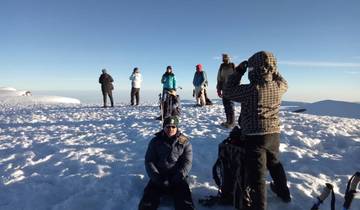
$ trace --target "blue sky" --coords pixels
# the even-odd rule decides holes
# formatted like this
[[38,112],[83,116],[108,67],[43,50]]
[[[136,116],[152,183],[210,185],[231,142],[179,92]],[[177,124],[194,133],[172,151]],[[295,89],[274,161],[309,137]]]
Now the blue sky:
[[115,86],[117,90],[128,90],[130,86],[129,76],[135,66],[139,67],[144,77],[143,90],[161,90],[160,79],[167,65],[172,65],[179,85],[189,92],[192,88],[192,80],[196,64],[201,63],[208,74],[211,95],[215,97],[216,78],[222,52],[229,53],[236,64],[248,58],[257,51],[264,50],[273,52],[277,57],[280,71],[290,84],[284,100],[313,101],[331,99],[360,102],[360,1],[310,0],[297,1],[291,0],[264,1],[214,0],[142,0],[120,1],[96,0],[0,0],[0,76],[0,86],[10,86],[18,89],[39,90],[96,90],[100,88],[97,82],[101,69],[106,68],[116,81]]

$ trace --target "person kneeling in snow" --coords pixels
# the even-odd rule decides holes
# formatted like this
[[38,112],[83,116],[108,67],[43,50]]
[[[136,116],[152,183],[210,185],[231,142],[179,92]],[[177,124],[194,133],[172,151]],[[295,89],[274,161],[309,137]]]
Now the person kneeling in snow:
[[163,130],[155,134],[155,137],[150,142],[147,149],[145,157],[145,168],[150,180],[144,190],[143,196],[139,204],[139,210],[155,210],[159,207],[160,200],[161,195],[170,195],[174,198],[175,210],[193,210],[194,208],[190,189],[186,179],[192,166],[192,146],[189,141],[188,137],[184,136],[178,129],[178,118],[173,116],[165,119],[163,125]]
[[155,119],[160,120],[162,120],[168,117],[173,116],[179,117],[180,115],[181,110],[180,103],[180,96],[178,95],[177,94],[175,90],[173,90],[165,92],[165,97],[164,101],[162,98],[160,101],[160,116]]
[[[280,125],[279,112],[282,96],[286,91],[288,87],[287,82],[282,77],[278,71],[276,64],[276,59],[273,54],[269,52],[262,51],[256,53],[246,61],[242,62],[236,68],[234,73],[229,78],[223,93],[223,97],[228,100],[236,101],[241,103],[241,113],[239,119],[239,124],[245,139],[245,148],[246,152],[245,159],[245,168],[248,178],[246,181],[250,188],[251,209],[256,210],[266,210],[266,186],[265,181],[267,168],[274,182],[270,184],[271,189],[285,202],[290,202],[291,198],[284,169],[279,159],[280,133]],[[246,71],[248,66],[248,76],[250,84],[238,84]]]

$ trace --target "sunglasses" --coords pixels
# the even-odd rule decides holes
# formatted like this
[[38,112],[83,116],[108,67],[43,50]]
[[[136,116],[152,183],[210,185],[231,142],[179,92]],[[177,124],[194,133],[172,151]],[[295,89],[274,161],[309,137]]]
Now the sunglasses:
[[166,126],[167,129],[171,129],[169,128],[175,129],[177,127],[175,126]]

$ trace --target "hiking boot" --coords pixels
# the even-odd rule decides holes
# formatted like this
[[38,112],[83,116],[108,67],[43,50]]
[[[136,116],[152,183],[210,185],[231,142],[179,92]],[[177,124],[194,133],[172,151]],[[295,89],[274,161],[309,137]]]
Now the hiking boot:
[[290,191],[289,193],[289,188],[287,187],[281,190],[272,182],[271,181],[270,186],[271,190],[280,198],[284,201],[283,202],[287,203],[291,202]]

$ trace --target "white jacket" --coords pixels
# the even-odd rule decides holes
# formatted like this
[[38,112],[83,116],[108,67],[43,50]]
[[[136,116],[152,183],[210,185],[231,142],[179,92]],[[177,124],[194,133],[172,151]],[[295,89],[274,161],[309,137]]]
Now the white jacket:
[[135,73],[131,75],[129,79],[132,81],[132,87],[135,88],[139,88],[141,87],[142,77],[140,73]]

